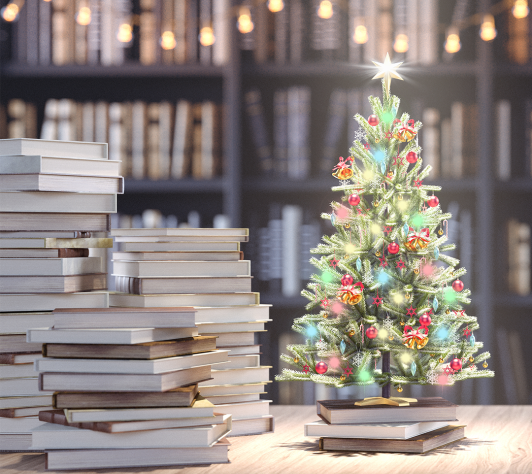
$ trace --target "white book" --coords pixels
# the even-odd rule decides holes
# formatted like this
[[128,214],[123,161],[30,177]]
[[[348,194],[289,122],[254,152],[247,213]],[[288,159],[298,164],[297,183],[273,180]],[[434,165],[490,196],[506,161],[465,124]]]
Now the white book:
[[150,237],[161,237],[165,236],[184,237],[186,236],[195,238],[199,240],[202,238],[232,236],[249,237],[249,229],[245,228],[194,228],[182,227],[180,228],[131,228],[127,229],[121,228],[112,230],[110,234],[114,237],[131,237],[135,236]]
[[117,261],[169,261],[192,262],[200,261],[207,262],[233,262],[241,260],[242,254],[240,251],[199,251],[192,252],[180,251],[168,251],[164,252],[152,251],[131,251],[127,252],[124,251],[120,252],[113,252],[113,258]]
[[57,308],[100,308],[109,306],[109,292],[98,291],[100,292],[82,292],[66,294],[67,293],[45,294],[0,294],[0,306],[3,311],[7,312],[22,311],[20,312],[37,311],[51,311]]
[[265,331],[264,324],[271,321],[270,319],[265,321],[237,322],[215,323],[197,323],[198,330],[201,335],[205,335],[226,333],[256,331]]
[[[44,115],[44,119],[40,135],[42,140],[57,140],[57,130],[58,108],[58,101],[55,99],[47,99],[45,106]],[[3,147],[0,147],[0,154],[36,154],[34,153],[29,153],[26,146],[24,153],[10,153],[2,151]],[[40,149],[37,153],[43,153]],[[15,144],[11,144],[11,146],[16,146]]]
[[6,397],[30,395],[42,395],[49,394],[52,392],[43,393],[39,388],[37,376],[33,377],[18,378],[2,379],[0,381],[0,397]]
[[117,212],[117,201],[116,194],[86,194],[55,192],[26,192],[22,193],[14,192],[0,192],[0,212],[15,212],[68,213],[97,213],[108,214]]
[[139,179],[145,178],[145,161],[144,157],[145,149],[146,108],[146,103],[137,101],[132,104],[132,149],[131,172],[132,178]]
[[253,393],[249,394],[244,394],[224,395],[210,396],[208,399],[214,404],[224,404],[245,402],[256,401],[260,400],[261,394],[259,393]]
[[[8,365],[0,364],[0,379],[12,378],[35,377],[36,375],[33,364],[29,363],[30,364],[20,364]],[[36,355],[33,357],[37,358],[40,356]]]
[[301,289],[299,247],[303,212],[301,207],[293,205],[285,205],[282,210],[282,231],[283,235],[282,248],[282,291],[283,295],[289,297],[298,295]]
[[[48,249],[71,248],[85,249],[96,248],[112,248],[113,244],[113,239],[109,238],[65,238],[43,237],[37,237],[37,233],[28,232],[20,233],[14,233],[6,232],[2,234],[17,234],[17,237],[8,237],[0,238],[0,248],[7,249]],[[51,235],[61,234],[61,232],[50,232]]]
[[39,173],[58,174],[62,175],[119,177],[120,162],[115,160],[100,160],[77,158],[45,156],[41,155],[6,155],[0,157],[0,174],[24,174]]
[[183,100],[179,100],[176,107],[172,154],[171,169],[171,177],[175,179],[180,179],[185,177],[189,165],[190,155],[190,148],[192,124],[192,119],[191,106],[190,102]]
[[15,259],[5,258],[0,258],[0,276],[34,276],[43,275],[47,276],[70,275],[76,275],[102,272],[102,261],[100,257],[78,257],[74,258],[19,258]]
[[96,159],[108,159],[108,151],[106,143],[93,143],[74,141],[45,140],[24,138],[16,139],[4,139],[0,140],[0,155],[44,155],[58,157]]
[[205,427],[153,430],[138,432],[116,433],[107,433],[70,427],[57,424],[47,423],[32,429],[32,447],[38,449],[92,449],[135,448],[170,448],[211,446],[231,431],[231,416],[226,416],[223,423]]
[[253,345],[241,346],[226,346],[218,345],[217,348],[229,350],[229,356],[236,355],[256,354],[260,354],[261,345],[257,344],[251,344]]
[[170,277],[177,276],[184,277],[189,276],[193,277],[198,276],[218,277],[247,276],[251,275],[250,266],[250,261],[244,260],[229,262],[193,261],[189,262],[173,261],[122,261],[113,259],[113,274],[138,277],[162,277],[166,276]]
[[498,178],[505,181],[511,179],[511,103],[507,100],[502,100],[497,102],[496,107],[496,145],[497,167],[497,172]]
[[455,101],[451,106],[451,132],[452,136],[451,147],[451,176],[455,178],[459,178],[463,177],[463,157],[464,135],[464,117],[465,109],[464,104]]
[[172,107],[170,103],[166,102],[161,102],[159,105],[159,142],[158,146],[159,152],[159,179],[170,179],[170,164],[171,142],[171,137]]
[[304,432],[305,436],[327,437],[352,438],[387,439],[407,439],[450,425],[445,421],[439,421],[391,423],[359,424],[329,424],[322,420],[304,424]]
[[408,49],[406,53],[406,58],[409,63],[415,63],[419,61],[420,38],[420,18],[419,3],[420,0],[412,0],[406,1],[407,17],[408,43]]
[[[110,306],[123,307],[144,307],[142,308],[157,307],[194,306],[194,307],[217,306],[245,306],[259,304],[260,293],[248,292],[237,292],[235,293],[173,294],[144,294],[140,295],[121,293],[112,293],[109,295]],[[0,294],[0,302],[2,297]]]
[[269,310],[271,305],[262,304],[260,305],[238,306],[202,307],[196,307],[196,323],[212,323],[210,324],[225,323],[249,322],[256,321],[265,321],[269,320]]
[[196,251],[200,251],[204,252],[211,251],[240,251],[240,242],[211,241],[209,242],[199,242],[189,241],[185,242],[181,241],[175,241],[171,242],[167,241],[161,241],[159,242],[125,242],[121,243],[121,248],[123,252],[138,251],[144,252],[151,251],[156,252],[187,251],[191,252]]
[[231,433],[228,435],[229,437],[238,436],[257,435],[267,433],[274,433],[274,416],[267,414],[269,415],[264,415],[254,418],[249,418],[238,420],[233,420]]
[[39,358],[35,360],[35,370],[41,372],[78,373],[113,374],[160,374],[205,365],[216,365],[228,361],[228,351],[222,350],[216,351],[150,360],[81,359],[51,358]]
[[364,61],[367,63],[373,60],[377,57],[377,41],[378,35],[377,26],[377,22],[379,14],[379,2],[372,0],[364,0],[365,22],[368,40],[364,45]]
[[453,134],[451,122],[451,118],[447,118],[441,121],[441,150],[440,154],[441,160],[441,175],[445,178],[449,178],[454,176],[453,167]]
[[[209,241],[215,243],[219,241],[222,242],[247,242],[249,237],[240,235],[228,236],[211,236],[189,235],[184,235],[182,236],[116,236],[114,241],[119,243],[128,242],[147,242],[156,243],[163,242],[174,243],[177,245],[184,242],[191,242],[200,240]],[[178,247],[174,247],[173,249],[178,249]]]
[[54,319],[52,312],[33,312],[23,313],[19,312],[13,313],[2,313],[0,315],[0,327],[3,334],[16,333],[24,333],[29,329],[33,327],[39,327],[52,326]]
[[219,404],[215,405],[215,412],[223,414],[231,414],[234,420],[238,420],[254,418],[269,414],[269,404],[273,401],[269,400],[259,400],[257,401],[244,402],[227,404]]
[[419,42],[419,61],[423,64],[435,64],[438,60],[438,0],[419,0]]
[[40,174],[0,174],[0,191],[5,192],[44,192],[78,193],[97,194],[122,194],[124,186],[123,178],[119,177],[87,176]]
[[42,328],[34,328],[27,331],[27,342],[67,344],[135,344],[197,336],[198,333],[196,328],[167,328],[163,329],[151,328],[132,328],[110,329],[64,329]]
[[[72,239],[80,237],[80,235],[83,233],[79,231],[70,231],[65,230],[61,231],[24,231],[23,234],[19,231],[5,231],[1,233],[0,238],[0,242],[3,242],[5,238],[14,239],[20,239],[22,235],[25,238],[67,238]],[[88,232],[87,235],[91,235]]]
[[218,66],[224,66],[228,61],[230,56],[231,42],[231,21],[227,13],[230,8],[230,4],[229,0],[213,0],[213,32],[215,39],[215,41],[212,47],[212,64]]
[[230,356],[227,361],[219,364],[214,368],[218,370],[233,369],[237,369],[251,367],[260,367],[260,354],[249,354],[251,355]]
[[15,409],[27,407],[44,407],[51,406],[53,401],[53,395],[28,395],[24,396],[20,396],[0,397],[0,409]]
[[257,383],[231,384],[213,385],[201,385],[201,395],[205,397],[241,394],[247,394],[251,393],[258,394],[264,393],[265,385],[270,381],[265,381]]
[[0,433],[21,433],[28,432],[44,423],[39,420],[37,416],[31,416],[33,417],[11,418],[1,418],[2,422],[0,424]]
[[269,374],[270,366],[262,366],[258,367],[251,367],[235,369],[219,370],[212,370],[212,380],[200,383],[200,388],[203,384],[208,385],[240,384],[238,383],[258,383],[269,379]]

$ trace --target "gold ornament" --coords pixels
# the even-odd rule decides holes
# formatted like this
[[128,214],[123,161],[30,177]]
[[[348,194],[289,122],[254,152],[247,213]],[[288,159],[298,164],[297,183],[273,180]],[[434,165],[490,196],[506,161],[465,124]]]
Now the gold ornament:
[[343,374],[340,378],[341,381],[345,381],[346,378]]
[[439,235],[443,235],[443,230],[441,229],[439,229],[438,232]]
[[374,254],[378,257],[382,256],[381,255],[381,252],[379,251],[378,251]]
[[378,207],[379,205],[379,201],[374,201],[373,203],[374,207]]
[[354,285],[349,285],[351,286],[342,287],[337,291],[336,296],[344,303],[351,305],[355,305],[362,300],[362,290],[360,286]]
[[394,339],[392,335],[391,334],[388,338],[389,340],[393,340]]
[[430,357],[434,357],[435,354],[431,353],[430,356]]
[[401,385],[399,385],[396,390],[400,393],[404,390],[403,389]]
[[381,140],[377,137],[376,139],[375,137],[375,143],[379,143],[380,141]]
[[401,326],[404,326],[405,324],[405,322],[401,320],[400,323]]
[[299,358],[295,357],[297,358],[294,358],[294,362],[297,363],[299,362]]
[[483,367],[486,368],[488,367],[488,363],[486,361],[483,363]]
[[347,225],[346,223],[344,227],[347,229],[351,228],[350,227],[350,225],[348,222]]
[[470,363],[474,362],[474,357],[472,356],[469,357],[469,362],[472,362]]
[[406,292],[405,297],[406,299],[410,299],[411,295],[407,293]]
[[328,318],[329,314],[328,316],[328,313],[324,313],[323,316],[323,318],[326,318],[324,319]]
[[401,194],[399,194],[398,197],[399,200],[403,200],[403,195]]
[[441,356],[438,360],[439,363],[443,363],[444,361],[442,357]]
[[419,274],[419,268],[418,270],[417,268],[413,270],[415,274]]
[[351,337],[355,335],[355,330],[351,330],[349,333],[350,338]]
[[448,308],[446,311],[446,314],[450,314],[450,310]]

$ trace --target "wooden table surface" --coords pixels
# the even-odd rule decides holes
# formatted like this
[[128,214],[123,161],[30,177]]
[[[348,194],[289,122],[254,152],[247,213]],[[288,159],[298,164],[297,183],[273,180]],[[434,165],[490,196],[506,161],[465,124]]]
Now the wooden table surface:
[[[466,424],[466,439],[422,455],[405,454],[320,452],[317,448],[317,438],[303,437],[303,424],[317,419],[315,406],[271,406],[271,413],[276,417],[275,434],[230,438],[231,444],[229,455],[230,464],[179,468],[145,468],[101,470],[95,472],[104,472],[169,474],[173,472],[184,474],[228,473],[237,474],[282,473],[313,474],[359,473],[378,474],[416,474],[475,474],[532,473],[532,406],[461,406],[458,410],[458,418],[461,424]],[[0,470],[2,474],[49,472],[44,470],[44,454],[32,454],[12,453],[0,455]]]

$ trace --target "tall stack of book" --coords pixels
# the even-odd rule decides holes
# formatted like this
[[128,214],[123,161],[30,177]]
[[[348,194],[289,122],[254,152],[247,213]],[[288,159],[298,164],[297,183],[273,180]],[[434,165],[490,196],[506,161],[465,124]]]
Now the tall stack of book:
[[229,360],[212,371],[212,380],[199,383],[201,394],[215,405],[215,412],[233,415],[232,436],[273,432],[273,418],[269,413],[269,400],[261,400],[260,396],[269,380],[269,367],[260,365],[260,347],[255,341],[255,332],[264,331],[264,323],[269,321],[269,306],[259,304],[259,294],[251,292],[250,262],[243,259],[239,244],[248,240],[248,229],[221,229],[169,228],[165,229],[114,229],[112,234],[122,247],[121,251],[113,253],[113,269],[117,293],[110,294],[110,305],[114,307],[148,307],[193,306],[196,311],[196,322],[200,336],[217,336],[217,349],[229,350]]
[[[456,410],[457,406],[439,397],[428,397],[417,399],[395,399],[402,405],[368,405],[360,400],[323,400],[317,402],[317,413],[321,420],[305,424],[305,436],[319,437],[319,450],[328,451],[400,452],[405,453],[423,453],[440,447],[461,439],[465,438],[465,425],[449,425],[450,422],[456,421]],[[363,404],[356,406],[355,401]]]
[[40,355],[42,345],[25,341],[28,328],[50,325],[53,319],[51,311],[57,308],[108,308],[108,293],[94,291],[107,289],[105,259],[93,254],[94,250],[112,247],[112,239],[105,238],[109,225],[109,214],[116,212],[116,194],[122,191],[122,179],[118,174],[118,163],[108,160],[107,145],[99,143],[65,142],[24,139],[0,140],[0,365],[0,445],[2,450],[29,450],[31,443],[31,429],[39,425],[38,412],[52,406],[52,391],[39,392],[36,374],[33,369],[33,360]]
[[39,372],[39,385],[41,390],[54,392],[53,403],[55,410],[40,411],[39,420],[47,423],[33,429],[32,448],[47,451],[47,469],[82,469],[199,464],[227,462],[228,442],[222,440],[231,429],[231,415],[215,414],[214,405],[198,394],[198,383],[211,379],[211,366],[228,361],[227,350],[216,350],[216,337],[198,337],[194,308],[142,308],[66,309],[54,311],[53,327],[28,330],[28,341],[43,343],[43,357],[35,360],[35,367]]

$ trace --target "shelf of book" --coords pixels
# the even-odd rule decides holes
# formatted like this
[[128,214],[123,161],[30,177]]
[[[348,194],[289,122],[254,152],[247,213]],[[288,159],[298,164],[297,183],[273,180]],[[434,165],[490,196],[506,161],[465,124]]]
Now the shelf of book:
[[186,193],[198,193],[202,194],[217,193],[222,193],[224,188],[224,182],[223,178],[219,178],[200,180],[189,178],[177,180],[171,180],[125,179],[125,188],[128,193],[171,193],[175,194]]

